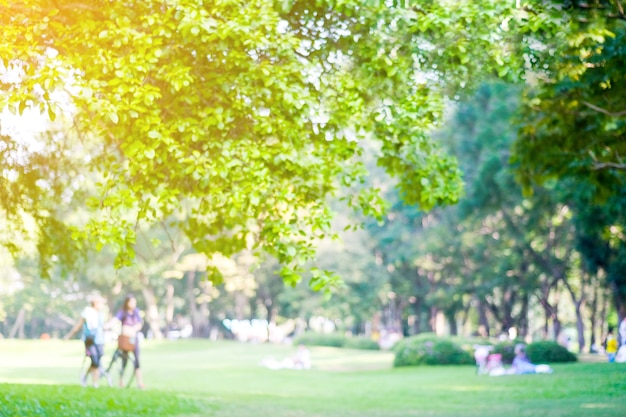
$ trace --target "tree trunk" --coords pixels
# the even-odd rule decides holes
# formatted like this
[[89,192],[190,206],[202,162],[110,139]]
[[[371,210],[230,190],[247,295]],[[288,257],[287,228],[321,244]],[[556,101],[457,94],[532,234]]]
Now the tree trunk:
[[403,320],[403,313],[407,307],[408,301],[405,301],[401,298],[397,296],[395,306],[393,326],[394,330],[404,335],[408,334],[407,333],[407,329],[405,327],[405,320]]
[[189,311],[189,315],[192,327],[192,337],[199,337],[199,333],[200,328],[198,320],[198,311],[196,302],[195,289],[195,285],[196,271],[186,271],[187,279],[186,295]]
[[580,300],[576,305],[575,309],[577,322],[577,330],[579,349],[579,353],[583,353],[585,345],[584,323],[581,308],[584,300]]
[[454,336],[458,335],[458,328],[456,320],[456,316],[453,312],[449,312],[451,313],[446,314],[450,330],[450,334]]
[[163,334],[160,327],[160,323],[157,303],[155,294],[149,282],[148,276],[140,272],[140,280],[142,283],[142,292],[146,305],[146,320],[152,333],[153,338],[158,340],[163,338]]
[[245,320],[245,312],[248,299],[242,290],[238,290],[234,292],[235,306],[235,318],[238,320]]
[[209,337],[210,330],[209,319],[210,312],[207,301],[203,301],[200,305],[199,310],[199,323],[198,336],[205,338]]
[[478,302],[479,326],[479,333],[481,337],[490,337],[490,327],[487,315],[487,309],[484,302],[480,299]]
[[597,274],[595,279],[592,282],[592,287],[593,289],[589,312],[589,320],[590,338],[589,353],[597,353],[597,349],[596,342],[597,339],[596,334],[596,320],[598,311],[598,298],[599,296],[598,289]]
[[[557,341],[561,330],[561,324],[558,315],[558,299],[554,301],[554,305],[550,304],[549,296],[551,292],[552,288],[556,288],[556,283],[559,281],[555,279],[552,284],[546,283],[542,283],[542,294],[540,300],[539,300],[544,310],[545,317],[544,330],[544,339],[548,339],[550,322],[552,322],[553,328],[553,340]],[[558,297],[558,290],[555,295]]]
[[558,317],[558,313],[556,305],[552,306],[547,302],[542,302],[543,307],[545,316],[544,329],[544,338],[548,339],[550,335],[550,323],[552,323],[553,331],[553,339],[551,340],[557,341],[559,335],[561,331],[561,325],[560,320]]
[[529,330],[528,309],[529,311],[529,297],[528,293],[524,292],[522,299],[521,310],[518,319],[518,337],[524,339],[528,336]]
[[172,327],[174,316],[174,286],[171,279],[168,279],[167,286],[166,285],[165,304],[166,308],[165,309],[165,317],[166,325],[168,329]]
[[558,341],[561,333],[562,327],[560,320],[557,313],[555,311],[555,313],[552,317],[553,333],[553,337],[555,341]]
[[599,323],[601,334],[601,340],[604,340],[605,334],[606,324],[606,320],[608,304],[608,298],[610,298],[606,295],[606,291],[603,291],[603,295],[601,300],[600,319],[600,325]]
[[555,341],[558,341],[562,330],[562,327],[558,313],[559,301],[558,302],[559,294],[558,290],[556,290],[555,295],[557,298],[554,303],[554,305],[552,309],[552,313],[551,317],[553,325],[553,336]]
[[18,313],[16,320],[9,333],[9,338],[15,338],[16,334],[22,340],[25,336],[24,332],[25,318],[26,312],[24,308],[21,308]]
[[411,305],[413,306],[414,318],[412,329],[412,334],[419,334],[421,331],[422,308],[421,306],[422,302],[420,298],[416,298],[415,302]]
[[[268,323],[272,323],[274,321],[274,317],[276,312],[272,302],[271,299],[266,299],[264,303],[264,306],[266,310],[266,319]],[[358,320],[357,318],[357,322],[360,322],[359,318]],[[360,328],[358,331],[360,332]]]
[[584,324],[582,314],[582,306],[584,305],[585,297],[585,288],[584,283],[582,280],[584,276],[584,272],[581,278],[581,293],[580,297],[577,297],[574,290],[571,286],[567,280],[563,280],[565,286],[575,307],[576,321],[577,332],[577,336],[579,347],[579,353],[582,353],[585,346]]
[[198,326],[199,324],[198,335],[204,338],[208,338],[210,333],[210,313],[209,304],[210,296],[210,291],[212,284],[208,280],[204,280],[199,284],[202,291],[202,300],[200,304],[199,309]]
[[618,314],[618,318],[621,320],[622,317],[626,316],[626,309],[625,304],[620,294],[620,290],[615,281],[611,281],[610,286],[612,291],[615,308]]
[[430,329],[433,333],[437,334],[437,319],[438,309],[435,307],[431,307],[430,312]]
[[516,297],[514,292],[511,288],[507,288],[503,295],[502,300],[501,329],[503,334],[508,334],[509,330],[514,326],[514,322],[512,314],[513,307],[516,301]]
[[469,314],[472,306],[472,302],[466,302],[464,307],[463,310],[463,314],[461,322],[461,329],[462,327],[464,334],[469,318]]

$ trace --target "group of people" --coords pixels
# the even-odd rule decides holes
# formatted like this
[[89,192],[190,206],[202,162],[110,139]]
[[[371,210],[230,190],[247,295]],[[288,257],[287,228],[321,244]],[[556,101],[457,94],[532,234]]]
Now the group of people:
[[514,350],[515,355],[510,368],[505,368],[502,361],[502,354],[490,353],[493,348],[492,346],[476,345],[474,354],[478,368],[478,374],[487,374],[492,376],[513,375],[544,373],[552,373],[553,369],[549,366],[544,364],[533,364],[526,354],[526,347],[522,343],[515,345]]
[[121,343],[130,342],[129,348],[132,349],[135,377],[138,388],[144,389],[139,360],[140,356],[139,344],[141,337],[141,330],[143,323],[137,304],[136,298],[131,294],[126,297],[122,306],[112,319],[107,321],[104,314],[105,299],[99,295],[93,295],[89,300],[89,304],[82,312],[80,318],[76,324],[64,338],[69,339],[82,329],[82,340],[91,363],[89,368],[84,375],[81,375],[81,384],[86,387],[88,377],[91,376],[92,386],[98,387],[103,365],[101,361],[104,354],[105,330],[110,329],[116,319],[121,325],[121,332],[118,346],[122,348]]

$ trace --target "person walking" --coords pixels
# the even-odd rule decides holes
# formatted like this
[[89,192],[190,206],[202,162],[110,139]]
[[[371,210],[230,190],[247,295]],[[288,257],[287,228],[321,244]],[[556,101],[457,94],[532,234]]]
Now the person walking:
[[121,322],[122,328],[120,338],[120,346],[123,340],[131,344],[134,358],[134,367],[135,377],[138,388],[143,389],[144,387],[140,365],[140,342],[141,336],[140,331],[142,327],[143,323],[137,304],[136,298],[130,293],[125,299],[121,309],[116,313],[115,317]]
[[89,369],[81,377],[81,385],[87,386],[87,380],[89,375],[91,375],[92,385],[97,388],[99,384],[99,379],[101,371],[101,360],[104,353],[104,325],[103,308],[105,304],[105,300],[99,294],[94,294],[88,298],[89,304],[82,312],[79,320],[76,324],[63,339],[67,340],[74,336],[78,331],[82,329],[82,340],[85,346],[86,354],[90,359],[91,363]]

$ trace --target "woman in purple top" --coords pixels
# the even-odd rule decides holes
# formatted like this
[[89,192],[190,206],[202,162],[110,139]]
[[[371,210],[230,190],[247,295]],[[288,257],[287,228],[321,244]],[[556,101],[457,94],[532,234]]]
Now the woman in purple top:
[[140,339],[138,336],[143,324],[137,304],[136,298],[132,295],[128,295],[125,299],[122,307],[115,316],[122,323],[122,335],[129,336],[134,345],[134,360],[135,376],[139,389],[144,389],[139,361],[140,355],[139,343]]
[[512,363],[512,368],[516,374],[529,374],[536,373],[536,365],[532,364],[528,357],[526,356],[525,347],[523,344],[517,344],[514,350],[515,356]]

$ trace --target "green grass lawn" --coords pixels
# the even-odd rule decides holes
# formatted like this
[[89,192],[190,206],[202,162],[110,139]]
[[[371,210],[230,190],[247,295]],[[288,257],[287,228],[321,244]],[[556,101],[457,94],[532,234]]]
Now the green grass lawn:
[[266,357],[281,359],[295,352],[293,347],[202,341],[150,342],[144,344],[142,360],[146,390],[107,388],[83,388],[78,385],[83,350],[79,341],[24,341],[0,340],[0,416],[15,417],[55,416],[63,417],[108,416],[190,417],[195,416],[243,417],[297,417],[312,416],[347,417],[454,416],[475,417],[528,416],[571,417],[582,416],[623,417],[626,413],[626,364],[586,363],[555,365],[555,374],[493,377],[476,375],[473,367],[430,367],[391,369],[392,355],[386,352],[312,348],[313,369],[307,371],[266,369],[259,364]]

